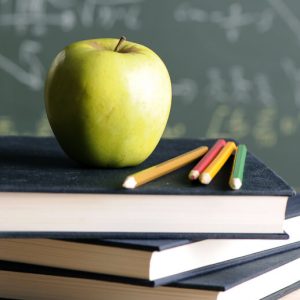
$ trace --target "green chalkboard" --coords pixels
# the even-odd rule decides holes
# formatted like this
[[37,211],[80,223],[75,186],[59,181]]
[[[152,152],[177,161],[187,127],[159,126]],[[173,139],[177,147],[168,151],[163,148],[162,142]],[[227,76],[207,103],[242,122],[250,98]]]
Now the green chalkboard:
[[51,133],[44,111],[43,88],[46,72],[54,56],[65,46],[73,41],[92,38],[127,36],[128,40],[135,41],[148,46],[158,53],[165,62],[171,75],[173,87],[173,105],[165,136],[172,137],[232,137],[246,143],[249,149],[266,162],[296,188],[300,191],[300,180],[299,176],[300,162],[299,148],[300,144],[300,2],[296,0],[245,0],[241,1],[195,0],[49,0],[0,0],[0,134],[37,135],[47,135]]

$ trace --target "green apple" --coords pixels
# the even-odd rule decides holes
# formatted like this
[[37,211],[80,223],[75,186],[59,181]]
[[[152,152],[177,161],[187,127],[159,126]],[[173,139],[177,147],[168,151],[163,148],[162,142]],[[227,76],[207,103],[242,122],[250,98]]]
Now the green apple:
[[93,166],[108,167],[117,167],[134,166],[144,161],[153,151],[157,145],[164,131],[170,112],[172,94],[170,77],[166,67],[158,55],[148,48],[142,45],[127,41],[123,37],[119,39],[95,39],[76,42],[68,46],[57,55],[50,67],[46,81],[45,92],[45,103],[48,119],[55,136],[66,154],[76,161]]

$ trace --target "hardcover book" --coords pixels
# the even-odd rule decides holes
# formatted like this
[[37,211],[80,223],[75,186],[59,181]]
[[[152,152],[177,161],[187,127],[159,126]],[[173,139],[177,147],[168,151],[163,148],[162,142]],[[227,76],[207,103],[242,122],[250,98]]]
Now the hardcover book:
[[69,269],[142,279],[151,281],[154,286],[193,276],[195,274],[205,273],[242,263],[273,254],[293,249],[300,248],[300,195],[289,199],[286,214],[286,219],[284,223],[284,228],[290,239],[280,240],[258,239],[211,239],[194,242],[189,240],[123,240],[77,239],[60,240],[54,239],[0,239],[0,260],[4,260]]
[[128,190],[122,188],[122,183],[127,176],[203,145],[211,146],[216,140],[162,139],[152,155],[143,163],[137,167],[118,169],[92,169],[77,164],[65,156],[54,138],[6,137],[0,137],[0,232],[3,237],[23,236],[48,237],[61,237],[140,238],[198,239],[217,236],[255,238],[259,234],[263,234],[265,238],[277,238],[283,235],[283,225],[287,200],[294,193],[293,189],[269,168],[252,154],[248,153],[246,161],[243,188],[236,191],[231,190],[228,185],[232,164],[232,159],[228,161],[210,185],[206,186],[188,181],[188,173],[193,164],[187,166],[136,189]]
[[118,277],[75,271],[2,261],[0,263],[0,297],[8,298],[43,299],[78,299],[116,300],[120,299],[129,300],[138,300],[142,298],[146,300],[182,300],[187,299],[200,300],[233,300],[276,299],[300,287],[300,249],[295,249],[252,261],[213,272],[196,276],[155,288],[147,286],[147,282],[139,281],[124,277]]

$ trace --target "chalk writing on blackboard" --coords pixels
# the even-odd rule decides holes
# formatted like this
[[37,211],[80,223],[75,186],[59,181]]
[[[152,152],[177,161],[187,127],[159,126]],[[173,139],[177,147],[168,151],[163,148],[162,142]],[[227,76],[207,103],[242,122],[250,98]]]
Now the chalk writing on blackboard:
[[251,95],[252,83],[248,80],[245,78],[244,69],[242,66],[236,65],[237,66],[232,66],[229,71],[230,73],[232,88],[232,97],[236,102],[241,103],[249,103],[252,99]]
[[295,104],[297,108],[300,108],[300,69],[296,67],[294,62],[290,58],[286,58],[282,60],[281,64],[288,78],[289,78],[294,91],[294,96]]
[[267,8],[261,11],[253,12],[244,12],[241,3],[233,3],[228,6],[228,11],[214,10],[210,11],[201,9],[190,2],[183,2],[174,10],[174,17],[177,22],[186,22],[209,23],[215,25],[224,30],[226,37],[229,42],[237,42],[241,35],[241,31],[246,27],[253,26],[258,33],[264,33],[271,29],[273,24],[274,14],[273,9]]
[[17,33],[24,34],[29,32],[34,36],[44,36],[50,28],[58,28],[65,32],[73,30],[76,26],[80,26],[86,28],[93,26],[101,26],[101,28],[108,29],[112,28],[117,22],[121,22],[128,29],[136,30],[140,28],[141,24],[140,16],[141,12],[141,8],[139,4],[144,0],[85,0],[81,1],[73,0],[16,0],[14,1],[0,0],[0,27],[13,27]]
[[271,106],[275,104],[275,98],[273,94],[269,78],[263,73],[262,72],[258,72],[255,77],[254,80],[254,82],[257,88],[257,98],[260,103],[265,106]]
[[211,67],[206,70],[207,84],[204,90],[206,94],[206,105],[210,107],[218,103],[242,104],[246,105],[246,104],[250,105],[254,103],[264,106],[274,105],[276,101],[273,95],[272,88],[268,76],[264,73],[260,71],[256,73],[252,79],[248,79],[247,73],[244,67],[240,65],[232,65],[225,71],[217,67]]
[[[0,2],[1,13],[0,16],[0,27],[13,27],[17,33],[23,34],[29,32],[33,35],[38,36],[44,35],[47,31],[48,27],[54,27],[59,28],[63,31],[70,31],[75,25],[76,21],[74,13],[69,9],[72,2],[68,0],[56,0],[52,1],[46,0],[18,0],[14,1],[4,1]],[[51,12],[47,10],[51,7]]]
[[176,124],[172,125],[168,124],[166,128],[163,135],[166,138],[174,138],[183,137],[185,134],[187,129],[185,124],[181,122],[177,122]]
[[7,116],[0,116],[0,135],[9,135],[7,134],[13,135],[17,133],[16,130],[15,126],[15,122],[13,121],[11,117]]
[[222,105],[217,105],[213,112],[206,132],[206,136],[215,138],[220,136],[240,138],[251,137],[254,139],[258,146],[263,147],[272,147],[276,145],[280,137],[289,137],[296,133],[296,132],[300,127],[300,112],[296,112],[294,115],[288,114],[280,114],[277,107],[271,106],[262,108],[257,111],[257,115],[252,119],[247,118],[247,109],[243,106],[234,108],[226,104],[220,104]]
[[298,43],[300,43],[300,21],[297,17],[284,1],[280,0],[268,0],[269,5],[273,8],[281,19],[285,22],[288,27],[294,34],[298,40]]
[[[4,29],[9,28],[13,28],[17,35],[21,36],[26,34],[27,38],[20,41],[18,57],[13,59],[6,54],[0,52],[0,69],[20,83],[35,91],[42,90],[45,71],[39,56],[43,49],[39,38],[45,35],[50,28],[58,28],[63,32],[67,32],[73,30],[77,25],[84,28],[92,26],[98,26],[105,29],[111,29],[117,22],[121,22],[127,28],[137,30],[141,25],[140,17],[141,11],[140,3],[144,0],[86,0],[82,1],[72,0],[0,0],[0,28]],[[32,36],[35,40],[28,38],[28,36]]]
[[278,136],[279,134],[276,127],[278,116],[278,110],[274,107],[270,107],[262,108],[255,117],[256,118],[252,121],[247,118],[247,110],[243,107],[239,107],[233,108],[225,104],[217,106],[212,115],[206,134],[207,137],[213,137],[215,138],[219,136],[226,137],[231,137],[233,136],[238,139],[250,136],[256,141],[259,146],[268,147],[272,147],[277,144]]
[[53,135],[52,131],[49,124],[47,116],[45,112],[43,112],[41,116],[38,120],[35,127],[35,135],[38,136],[48,136]]
[[198,95],[198,85],[196,81],[190,78],[183,78],[179,80],[178,81],[172,82],[172,93],[173,97],[176,97],[186,104],[190,104],[195,101]]
[[41,50],[41,46],[39,42],[34,41],[30,40],[24,40],[21,44],[19,50],[19,63],[16,62],[6,57],[0,53],[0,69],[11,76],[19,82],[23,84],[33,90],[36,91],[41,89],[43,85],[44,72],[44,68],[38,56]]
[[101,27],[107,29],[111,28],[119,21],[123,22],[126,28],[133,30],[138,30],[141,25],[140,14],[141,16],[141,7],[137,4],[143,1],[141,0],[85,0],[82,8],[82,12],[80,18],[81,22],[84,27],[90,27],[94,25],[98,22]]
[[289,137],[294,135],[295,133],[296,135],[297,130],[300,126],[300,114],[299,112],[298,116],[283,116],[281,120],[279,125],[280,127],[280,133],[281,131],[283,135]]

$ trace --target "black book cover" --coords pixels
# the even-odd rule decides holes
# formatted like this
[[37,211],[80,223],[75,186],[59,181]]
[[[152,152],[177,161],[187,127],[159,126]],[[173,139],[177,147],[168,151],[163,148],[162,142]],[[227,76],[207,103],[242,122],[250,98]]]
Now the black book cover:
[[[261,299],[262,300],[276,300],[280,299],[285,296],[299,289],[300,289],[300,281],[298,281],[293,284],[276,292]],[[297,298],[293,298],[294,300]]]
[[252,154],[248,152],[246,161],[243,188],[239,190],[231,190],[228,185],[233,160],[229,160],[217,175],[213,182],[207,186],[189,181],[187,175],[194,163],[175,171],[136,189],[128,190],[122,188],[122,184],[127,176],[203,145],[211,146],[216,140],[170,139],[162,139],[150,157],[143,163],[136,167],[132,167],[117,169],[90,168],[79,165],[67,157],[63,152],[54,138],[16,137],[0,137],[0,192],[36,192],[99,193],[159,194],[208,195],[249,195],[290,196],[294,193],[293,189],[269,168]]
[[[300,248],[295,249],[279,253],[252,261],[233,266],[204,274],[195,274],[195,276],[185,279],[166,284],[166,286],[171,287],[187,289],[196,289],[218,291],[225,291],[265,273],[273,270],[288,263],[300,258]],[[0,270],[27,273],[42,274],[52,276],[56,276],[87,279],[129,284],[144,286],[152,289],[152,283],[146,280],[100,274],[56,268],[52,268],[41,266],[19,263],[3,261],[0,261]],[[293,283],[292,285],[269,296],[265,299],[277,299],[272,296],[280,294],[284,295],[285,292],[289,291],[289,292],[299,287],[298,283]]]
[[[200,275],[176,282],[172,283],[167,286],[170,286],[184,288],[191,288],[213,290],[225,291],[235,286],[281,266],[296,259],[300,258],[300,248],[299,248],[276,254],[238,265],[213,272],[206,274]],[[300,272],[299,274],[299,281],[300,279]]]
[[[290,196],[294,194],[294,190],[269,168],[252,154],[248,153],[246,161],[243,188],[235,191],[230,189],[228,183],[232,165],[232,157],[224,166],[210,185],[206,186],[189,181],[187,175],[194,164],[193,163],[136,189],[130,190],[122,188],[122,183],[127,176],[138,171],[157,164],[203,145],[211,146],[217,140],[169,139],[162,139],[152,155],[143,163],[136,167],[118,169],[102,168],[90,168],[77,164],[65,155],[54,138],[18,137],[0,137],[0,192],[33,192],[56,193],[89,193],[132,194],[189,195],[225,195],[229,196],[256,195],[260,197],[267,196]],[[183,233],[168,233],[164,234],[150,233],[109,233],[87,232],[83,234],[79,232],[45,232],[41,233],[35,232],[1,232],[0,237],[36,237],[63,238],[107,238],[128,239],[132,238],[143,239],[175,239],[230,238],[257,238],[276,239],[287,238],[286,234],[269,233],[265,234],[245,233],[199,233],[195,234]]]

